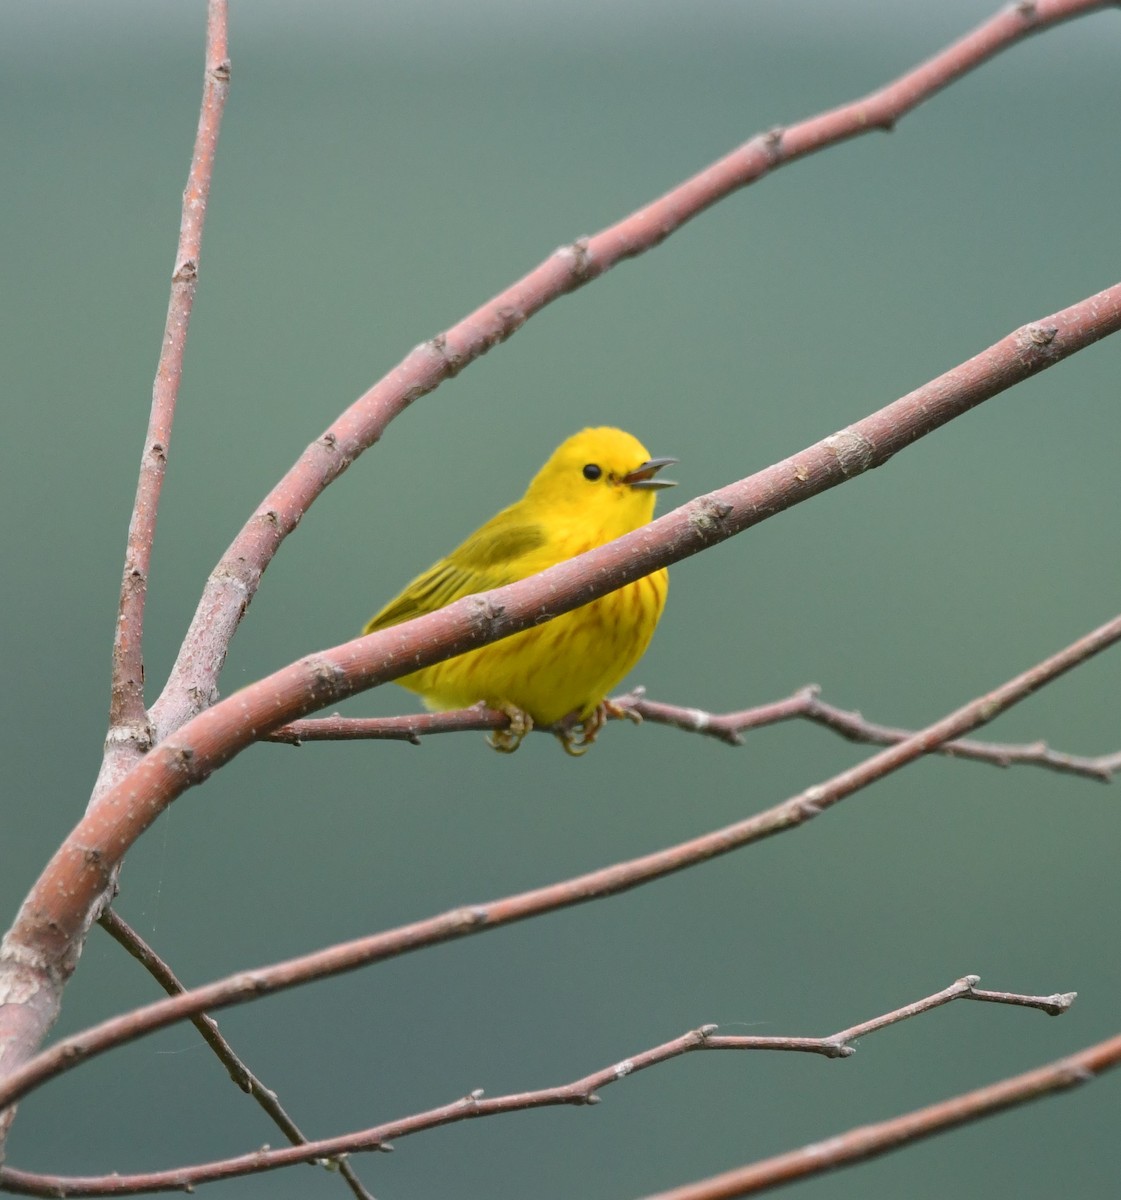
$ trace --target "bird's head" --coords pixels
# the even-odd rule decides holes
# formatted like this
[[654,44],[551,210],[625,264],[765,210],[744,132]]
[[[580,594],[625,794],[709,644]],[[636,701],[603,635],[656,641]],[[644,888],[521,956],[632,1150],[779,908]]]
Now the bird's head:
[[675,486],[673,481],[655,478],[662,468],[678,461],[673,458],[653,458],[638,440],[624,431],[610,427],[584,429],[561,444],[533,479],[525,496],[525,502],[546,511],[563,512],[602,525],[609,538],[620,535],[651,521],[657,490]]

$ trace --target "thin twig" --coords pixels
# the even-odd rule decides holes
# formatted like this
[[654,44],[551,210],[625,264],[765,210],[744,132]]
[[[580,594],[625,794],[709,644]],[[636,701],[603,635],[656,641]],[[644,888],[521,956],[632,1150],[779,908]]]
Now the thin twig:
[[847,1057],[855,1053],[853,1042],[879,1030],[917,1016],[958,999],[969,999],[1034,1008],[1053,1016],[1062,1015],[1072,1006],[1077,996],[1074,992],[1039,996],[982,990],[975,987],[981,977],[967,974],[942,991],[823,1038],[793,1038],[758,1036],[723,1036],[710,1033],[706,1038],[705,1048],[762,1049],[819,1053],[827,1057]]
[[431,946],[602,897],[617,894],[802,825],[849,796],[934,750],[936,746],[984,724],[1037,690],[1121,639],[1121,615],[1031,668],[897,744],[759,814],[677,845],[566,880],[487,903],[462,908],[266,967],[240,973],[113,1018],[55,1043],[0,1081],[0,1110],[42,1083],[107,1050],[199,1013],[244,1003],[263,995]]
[[[810,685],[779,701],[731,713],[715,714],[694,708],[684,708],[647,699],[641,688],[617,699],[612,703],[649,721],[711,736],[733,745],[742,745],[744,731],[794,719],[813,721],[856,743],[885,745],[898,744],[913,735],[913,731],[869,722],[859,712],[845,710],[821,700],[817,686]],[[1020,744],[955,739],[938,747],[936,753],[989,763],[998,766],[1031,765],[1108,782],[1121,767],[1121,751],[1097,756],[1079,756],[1053,750],[1043,741]]]
[[[859,712],[843,710],[820,699],[818,685],[807,685],[784,699],[720,715],[697,708],[673,705],[648,699],[642,686],[610,699],[608,719],[640,720],[709,736],[732,746],[743,746],[745,731],[799,718],[815,722],[856,743],[894,745],[913,735],[915,731],[875,724],[864,719]],[[402,740],[419,746],[422,736],[456,732],[500,730],[509,727],[510,717],[504,712],[477,705],[464,709],[389,717],[345,718],[337,715],[297,720],[275,730],[264,740],[298,746],[305,742],[348,740]],[[1121,769],[1121,751],[1097,756],[1078,756],[1052,750],[1042,741],[1020,744],[957,739],[936,747],[935,753],[989,763],[997,766],[1032,765],[1107,782]],[[544,727],[534,732],[552,732]]]
[[507,728],[510,722],[509,714],[480,705],[475,705],[468,708],[443,712],[421,713],[379,718],[348,718],[335,715],[324,718],[310,718],[293,721],[273,731],[263,740],[298,746],[306,741],[393,740],[419,745],[423,736],[454,732],[490,731]]
[[[292,1145],[302,1145],[309,1141],[278,1101],[277,1094],[266,1086],[247,1066],[220,1032],[216,1022],[208,1014],[198,1014],[190,1020],[202,1037],[228,1072],[231,1079],[242,1091],[250,1095],[273,1121]],[[105,909],[99,918],[99,923],[110,936],[144,967],[169,995],[181,995],[187,990],[166,962],[121,916],[111,909]],[[358,1200],[373,1200],[344,1156],[327,1159],[322,1165],[340,1174]]]
[[[137,727],[137,755],[149,747],[143,690],[144,675],[142,645],[145,604],[155,530],[198,275],[204,223],[222,117],[229,89],[228,24],[227,0],[209,0],[207,25],[204,88],[195,143],[182,203],[181,223],[163,337],[152,393],[152,402],[129,531],[114,640],[110,724],[115,731],[126,725]],[[120,736],[112,744],[121,746]]]
[[1027,996],[1020,994],[974,988],[961,998],[994,1003],[1037,1008],[1051,1015],[1061,1015],[1068,1010],[1078,993],[1060,993],[1047,996]]
[[463,1120],[560,1105],[587,1106],[598,1103],[601,1090],[632,1075],[690,1052],[706,1050],[753,1050],[815,1053],[828,1058],[844,1058],[856,1053],[851,1041],[956,1000],[967,998],[1019,1004],[1056,1015],[1068,1010],[1075,994],[1041,997],[976,990],[977,976],[969,974],[935,994],[826,1037],[763,1037],[719,1035],[717,1025],[704,1025],[677,1038],[618,1061],[567,1084],[489,1098],[478,1088],[455,1102],[369,1128],[287,1149],[267,1150],[196,1165],[141,1174],[76,1177],[44,1175],[0,1167],[0,1187],[16,1193],[46,1196],[112,1196],[185,1189],[212,1181],[278,1169],[289,1165],[361,1151],[390,1150],[391,1141]]

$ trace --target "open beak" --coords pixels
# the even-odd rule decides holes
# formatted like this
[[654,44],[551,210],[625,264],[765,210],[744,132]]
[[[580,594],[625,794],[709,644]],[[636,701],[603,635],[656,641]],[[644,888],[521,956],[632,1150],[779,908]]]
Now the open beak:
[[677,458],[667,457],[661,457],[648,460],[621,478],[621,482],[633,488],[647,490],[659,490],[676,486],[676,481],[655,478],[656,474],[664,467],[678,462]]

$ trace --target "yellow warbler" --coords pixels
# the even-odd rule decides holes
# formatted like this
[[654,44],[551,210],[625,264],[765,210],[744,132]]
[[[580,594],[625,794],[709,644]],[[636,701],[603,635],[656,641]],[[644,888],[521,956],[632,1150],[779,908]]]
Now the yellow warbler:
[[[553,726],[568,753],[581,754],[594,739],[606,718],[605,697],[643,655],[662,612],[669,578],[663,569],[542,625],[399,678],[396,682],[419,694],[430,709],[447,710],[482,703],[510,714],[511,726],[492,735],[494,748],[512,752],[532,725]],[[636,438],[616,428],[588,428],[564,441],[535,476],[522,499],[497,514],[448,555],[418,577],[365,625],[365,635],[441,608],[457,599],[517,581],[640,527],[653,517],[656,490],[674,485],[655,474],[675,458],[652,458]]]

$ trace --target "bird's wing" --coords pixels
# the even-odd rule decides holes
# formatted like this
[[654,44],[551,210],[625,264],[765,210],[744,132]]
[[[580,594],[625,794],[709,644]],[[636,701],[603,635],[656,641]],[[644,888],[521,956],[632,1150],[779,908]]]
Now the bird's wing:
[[545,532],[538,523],[517,520],[511,510],[506,510],[484,525],[446,558],[441,560],[411,582],[404,591],[370,620],[362,632],[368,634],[439,609],[465,596],[489,590],[524,577],[540,567],[527,568],[525,557],[545,543]]

